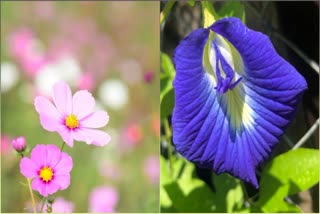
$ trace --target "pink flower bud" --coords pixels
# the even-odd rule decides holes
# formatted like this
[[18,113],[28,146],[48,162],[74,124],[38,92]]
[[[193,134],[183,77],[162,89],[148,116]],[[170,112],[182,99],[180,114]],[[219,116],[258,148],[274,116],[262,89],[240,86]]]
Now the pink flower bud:
[[24,137],[20,136],[20,137],[13,139],[12,144],[13,148],[18,152],[23,152],[25,150],[26,146],[26,141]]
[[144,81],[147,83],[153,82],[151,81],[153,80],[155,75],[153,71],[148,71],[144,73]]

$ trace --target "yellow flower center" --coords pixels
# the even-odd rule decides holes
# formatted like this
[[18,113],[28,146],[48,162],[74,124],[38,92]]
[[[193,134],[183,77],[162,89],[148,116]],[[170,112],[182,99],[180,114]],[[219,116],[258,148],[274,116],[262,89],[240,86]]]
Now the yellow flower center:
[[79,126],[79,122],[77,118],[74,114],[71,114],[65,118],[65,124],[68,128],[72,129],[80,127]]
[[39,173],[40,174],[40,178],[45,182],[48,182],[52,180],[53,176],[53,172],[51,168],[46,166],[42,167],[42,168]]

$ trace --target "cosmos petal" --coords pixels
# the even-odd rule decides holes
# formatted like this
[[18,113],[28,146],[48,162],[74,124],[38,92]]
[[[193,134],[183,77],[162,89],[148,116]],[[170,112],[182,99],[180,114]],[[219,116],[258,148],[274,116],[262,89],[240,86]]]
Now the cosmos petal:
[[65,153],[63,152],[59,155],[61,155],[59,162],[54,166],[54,170],[56,171],[55,175],[65,175],[69,174],[72,169],[73,165],[73,161],[71,157]]
[[53,87],[52,95],[55,105],[60,113],[61,114],[65,116],[71,114],[72,108],[72,95],[70,87],[64,82],[62,81],[58,81],[60,82],[55,83]]
[[76,115],[77,115],[78,118],[81,119],[86,116],[90,114],[93,110],[95,105],[95,101],[91,93],[90,93],[86,90],[81,90],[77,92],[76,92],[73,97],[72,100],[73,104],[73,108],[72,113]]
[[47,152],[46,145],[37,144],[33,149],[31,153],[31,155],[30,159],[39,166],[41,167],[45,165],[47,165]]
[[60,123],[61,114],[60,116],[60,114],[53,104],[46,98],[38,96],[37,98],[36,96],[34,103],[36,111],[39,113],[41,125],[47,130],[50,131],[55,131]]
[[31,179],[37,176],[37,172],[38,168],[37,165],[30,159],[25,157],[21,159],[20,166],[20,170],[23,175],[28,178],[32,178]]
[[73,147],[73,140],[72,131],[71,131],[66,127],[64,125],[60,125],[57,130],[57,131],[62,138],[65,143],[71,147]]
[[91,128],[99,128],[104,126],[108,123],[109,119],[109,115],[104,111],[97,111],[90,114],[84,118],[80,121],[82,127]]
[[63,175],[59,175],[55,176],[55,179],[54,177],[53,183],[55,183],[58,187],[59,185],[59,190],[63,190],[69,187],[71,181],[70,174],[67,174]]
[[[174,54],[174,62],[176,70],[176,74],[173,84],[175,92],[175,104],[172,117],[173,135],[173,142],[177,151],[187,159],[202,167],[213,169],[217,173],[227,172],[253,185],[258,189],[258,184],[254,169],[268,157],[287,127],[294,117],[303,92],[307,87],[305,80],[291,65],[278,55],[269,39],[266,35],[247,28],[239,19],[231,17],[219,20],[207,29],[198,29],[190,33],[177,47]],[[217,39],[213,41],[210,51],[215,52],[216,64],[212,66],[215,71],[213,76],[207,72],[204,62],[207,41],[211,34],[210,30],[214,31],[215,38],[224,37],[230,44],[229,52],[236,51],[229,55],[234,57],[234,66],[230,65],[231,60],[216,45]],[[240,76],[233,84],[231,81],[235,74]],[[221,75],[219,69],[223,69],[226,79]]]
[[104,146],[109,143],[109,142],[111,139],[110,135],[105,132],[100,130],[96,130],[87,128],[80,128],[73,132],[74,139],[78,141],[84,141],[88,144],[90,145],[91,144],[98,146]]

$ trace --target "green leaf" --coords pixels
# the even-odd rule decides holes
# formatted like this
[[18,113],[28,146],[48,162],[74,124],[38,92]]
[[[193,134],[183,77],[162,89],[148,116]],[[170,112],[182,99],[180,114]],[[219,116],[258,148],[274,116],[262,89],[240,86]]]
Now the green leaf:
[[215,186],[216,192],[212,191],[205,182],[197,178],[195,171],[195,165],[181,158],[175,158],[173,162],[171,177],[171,179],[165,178],[164,180],[163,177],[171,176],[168,174],[169,168],[165,160],[162,156],[160,159],[161,171],[165,171],[161,177],[161,185],[160,189],[163,199],[160,198],[161,204],[161,211],[165,212],[232,212],[244,209],[243,204],[243,194],[239,180],[227,174],[213,175],[213,182]]
[[203,27],[206,28],[212,25],[215,21],[219,19],[219,18],[211,2],[209,1],[201,1],[203,17]]
[[172,87],[164,96],[161,103],[161,119],[168,117],[172,112],[174,105],[174,91]]
[[174,65],[173,65],[172,61],[168,55],[164,53],[161,53],[161,67],[163,72],[169,76],[174,77],[175,73]]
[[161,103],[165,95],[173,88],[172,86],[172,82],[175,75],[175,70],[172,62],[170,58],[167,54],[163,53],[161,53],[161,66],[160,85],[160,103]]
[[168,165],[167,162],[163,156],[160,156],[160,206],[163,208],[168,209],[172,206],[172,202],[169,197],[166,191],[163,186],[164,185],[171,182],[172,180],[170,174],[170,170]]
[[239,180],[233,177],[226,173],[221,174],[213,176],[213,182],[216,189],[216,204],[217,204],[216,208],[216,212],[232,212],[236,210],[240,210],[242,208],[243,204],[243,193],[240,182]]
[[[168,183],[163,186],[172,204],[171,210],[178,212],[211,212],[215,209],[214,200],[214,194],[209,188],[202,180],[194,178],[194,174],[195,166],[191,163],[184,160],[180,158],[175,160],[173,168],[175,177],[172,182]],[[163,205],[160,210],[163,211]]]
[[301,210],[295,205],[290,204],[284,201],[285,197],[308,189],[319,182],[319,151],[314,149],[299,148],[299,149],[290,151],[280,155],[275,158],[264,168],[260,183],[259,201],[255,205],[265,212],[300,212]]
[[218,14],[220,18],[229,17],[237,17],[241,19],[244,24],[245,22],[245,11],[244,7],[242,3],[237,1],[226,1],[218,12]]

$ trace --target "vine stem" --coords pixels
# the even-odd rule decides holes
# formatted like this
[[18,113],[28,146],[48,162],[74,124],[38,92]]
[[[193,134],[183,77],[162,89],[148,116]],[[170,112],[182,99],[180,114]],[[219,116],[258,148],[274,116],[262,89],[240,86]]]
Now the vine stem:
[[171,132],[169,124],[167,117],[165,120],[164,118],[164,124],[165,134],[168,145],[168,154],[170,166],[170,172],[172,173],[173,169],[172,171],[173,165],[172,149],[171,145],[172,147],[171,138]]
[[31,186],[31,179],[27,178],[28,186],[31,197],[33,209],[35,214],[36,212],[37,214],[36,208],[35,201]]
[[162,25],[162,24],[166,19],[166,18],[171,10],[175,3],[175,1],[174,0],[172,1],[169,0],[166,4],[163,10],[160,14],[160,25]]
[[308,140],[311,135],[315,132],[319,125],[319,117],[316,121],[303,137],[300,139],[292,149],[294,150],[300,147]]

